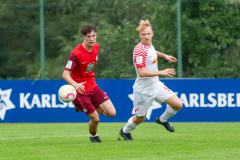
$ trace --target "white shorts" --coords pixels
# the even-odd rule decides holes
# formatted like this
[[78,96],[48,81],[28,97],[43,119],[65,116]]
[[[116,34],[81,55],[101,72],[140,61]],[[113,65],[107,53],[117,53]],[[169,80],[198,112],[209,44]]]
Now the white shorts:
[[158,85],[157,83],[156,85],[156,89],[151,92],[152,93],[147,94],[143,94],[137,91],[134,91],[133,94],[134,98],[133,99],[133,103],[134,107],[133,111],[136,116],[145,116],[148,110],[151,106],[154,100],[158,101],[159,102],[163,102],[165,101],[172,96],[176,94],[175,93],[167,87],[161,82],[159,81]]

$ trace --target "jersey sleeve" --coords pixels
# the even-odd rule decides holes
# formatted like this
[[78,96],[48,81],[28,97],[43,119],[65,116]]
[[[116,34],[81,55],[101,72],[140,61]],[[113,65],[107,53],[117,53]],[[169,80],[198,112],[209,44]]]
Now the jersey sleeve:
[[146,60],[147,54],[143,49],[139,48],[135,48],[134,51],[133,57],[133,61],[136,67],[137,68],[141,68],[146,67]]
[[70,54],[70,55],[67,63],[64,70],[66,70],[71,71],[77,64],[77,58],[75,54],[73,53]]

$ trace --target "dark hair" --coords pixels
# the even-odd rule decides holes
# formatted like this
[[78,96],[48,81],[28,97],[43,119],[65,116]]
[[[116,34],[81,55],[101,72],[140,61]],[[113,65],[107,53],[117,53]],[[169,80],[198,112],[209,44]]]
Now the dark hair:
[[83,26],[81,29],[81,34],[84,35],[85,35],[92,32],[92,31],[96,32],[96,26],[91,24],[90,24]]

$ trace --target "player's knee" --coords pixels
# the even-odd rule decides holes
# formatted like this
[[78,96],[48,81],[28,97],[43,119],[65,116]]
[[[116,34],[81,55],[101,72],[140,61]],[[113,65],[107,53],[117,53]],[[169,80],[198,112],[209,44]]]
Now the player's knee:
[[182,109],[183,105],[182,101],[181,100],[176,104],[175,109],[178,111]]
[[93,117],[92,116],[91,121],[96,124],[99,123],[100,120],[99,117]]
[[116,111],[114,110],[110,111],[107,113],[107,116],[111,117],[115,117],[116,115]]
[[181,99],[177,99],[177,100],[169,102],[168,105],[169,105],[176,111],[178,111],[182,109],[183,104]]
[[109,108],[107,109],[105,114],[110,117],[112,117],[116,116],[116,111],[114,106],[112,105],[106,108]]
[[144,121],[145,120],[145,116],[136,116],[133,120],[134,123],[137,124],[138,124]]
[[114,112],[109,113],[109,115],[107,116],[111,117],[115,117],[116,115],[116,111]]

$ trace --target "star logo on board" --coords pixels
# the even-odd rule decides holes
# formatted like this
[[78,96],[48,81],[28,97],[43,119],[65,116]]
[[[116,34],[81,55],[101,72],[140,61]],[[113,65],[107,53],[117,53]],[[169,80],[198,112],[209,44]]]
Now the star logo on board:
[[15,106],[10,99],[11,94],[12,90],[13,89],[1,90],[0,88],[0,119],[3,120],[4,120],[5,115],[7,110],[14,109],[15,107]]
[[[151,118],[152,111],[155,109],[157,109],[162,108],[162,107],[161,103],[157,102],[158,101],[153,101],[152,105],[150,107],[147,112],[146,117],[148,120]],[[129,94],[128,96],[133,102],[134,96],[133,98],[133,94]],[[136,113],[135,112],[134,108],[133,107],[132,114]]]

